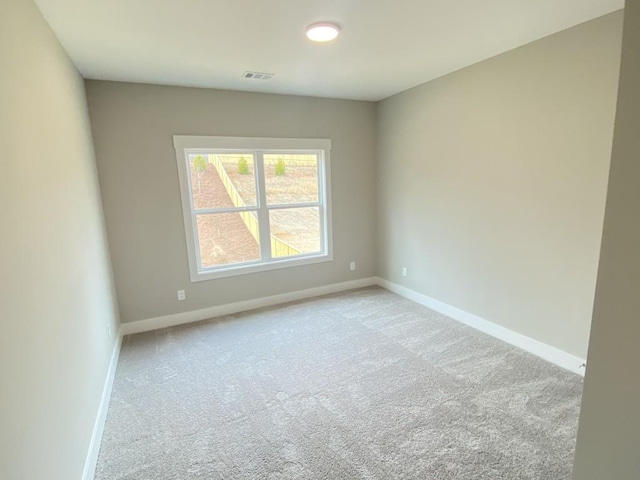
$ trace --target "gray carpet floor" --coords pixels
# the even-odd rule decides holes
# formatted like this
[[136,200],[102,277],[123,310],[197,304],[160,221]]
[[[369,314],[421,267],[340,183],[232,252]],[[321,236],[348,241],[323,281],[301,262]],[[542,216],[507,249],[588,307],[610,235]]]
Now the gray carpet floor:
[[582,386],[582,378],[380,288],[368,288],[124,338],[96,473],[96,480],[285,479],[509,479],[570,479]]

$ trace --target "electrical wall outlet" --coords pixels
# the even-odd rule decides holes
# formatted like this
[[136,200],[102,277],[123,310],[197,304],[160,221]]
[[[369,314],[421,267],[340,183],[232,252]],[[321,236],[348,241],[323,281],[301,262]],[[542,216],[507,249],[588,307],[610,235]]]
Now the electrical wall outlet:
[[407,267],[402,267],[402,275],[403,277],[407,277]]
[[181,301],[185,300],[186,297],[185,292],[184,290],[178,290],[177,293],[177,297],[179,301]]
[[350,264],[350,270],[352,271],[356,270],[356,263],[355,261],[351,261]]

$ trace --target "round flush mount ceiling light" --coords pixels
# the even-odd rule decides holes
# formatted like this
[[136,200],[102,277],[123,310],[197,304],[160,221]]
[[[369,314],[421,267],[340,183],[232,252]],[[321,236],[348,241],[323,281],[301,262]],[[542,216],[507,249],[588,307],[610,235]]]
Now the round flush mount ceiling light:
[[306,31],[306,34],[309,39],[316,42],[327,42],[332,40],[336,38],[340,32],[340,28],[336,25],[332,23],[326,22],[322,22],[320,23],[316,23],[309,26]]

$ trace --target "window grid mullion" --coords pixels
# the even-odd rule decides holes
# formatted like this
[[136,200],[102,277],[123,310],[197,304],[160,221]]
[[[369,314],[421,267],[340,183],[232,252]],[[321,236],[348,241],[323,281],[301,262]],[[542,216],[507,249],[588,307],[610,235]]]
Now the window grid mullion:
[[197,209],[193,210],[193,213],[198,215],[203,214],[208,214],[231,213],[238,213],[250,211],[254,211],[258,210],[258,205],[241,207],[217,208],[211,208]]
[[266,198],[266,187],[264,165],[264,159],[262,151],[255,152],[257,176],[258,212],[260,243],[260,252],[262,260],[268,260],[272,258],[271,253],[271,249],[269,215]]
[[320,207],[322,203],[318,202],[310,202],[306,203],[298,203],[282,204],[268,205],[267,208],[271,210],[286,209],[299,208],[303,208]]

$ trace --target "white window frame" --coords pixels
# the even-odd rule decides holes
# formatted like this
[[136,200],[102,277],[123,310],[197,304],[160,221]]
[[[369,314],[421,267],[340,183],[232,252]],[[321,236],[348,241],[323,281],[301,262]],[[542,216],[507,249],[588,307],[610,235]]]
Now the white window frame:
[[[331,214],[330,161],[331,139],[232,137],[175,135],[173,139],[177,163],[181,195],[190,276],[191,282],[210,280],[238,275],[333,261],[333,246]],[[260,231],[260,260],[205,268],[201,267],[197,227],[188,162],[190,154],[206,152],[213,153],[234,153],[238,152],[254,154],[254,165],[256,173],[256,207],[246,208],[258,212]],[[319,253],[303,254],[290,257],[271,258],[270,228],[268,218],[269,210],[280,208],[296,208],[299,204],[267,205],[264,180],[263,155],[272,153],[291,154],[317,154],[318,162],[318,203],[311,205],[320,209],[320,237],[321,249]],[[301,202],[300,207],[311,206]]]

